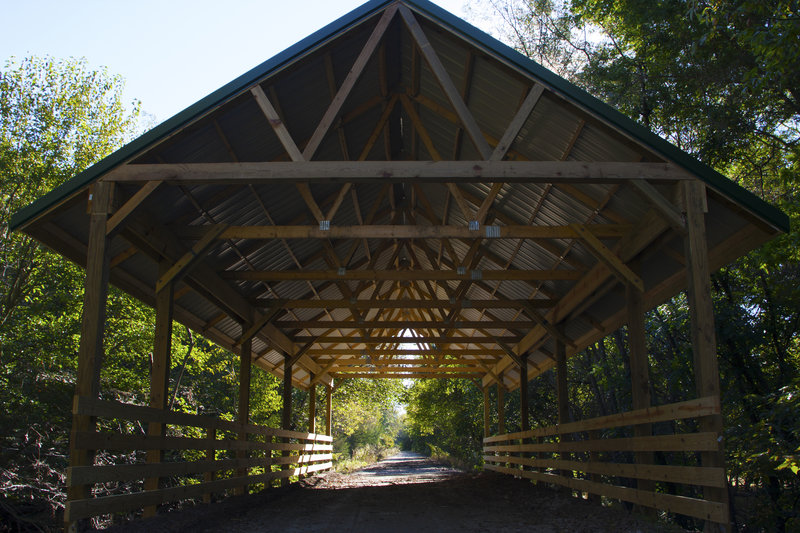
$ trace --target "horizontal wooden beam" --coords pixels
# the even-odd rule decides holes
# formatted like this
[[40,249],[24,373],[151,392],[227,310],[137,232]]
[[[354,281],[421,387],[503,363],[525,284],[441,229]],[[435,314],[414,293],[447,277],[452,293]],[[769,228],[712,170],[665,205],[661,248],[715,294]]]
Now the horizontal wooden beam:
[[367,356],[373,357],[394,356],[429,356],[452,355],[456,357],[470,356],[482,360],[493,360],[506,353],[500,349],[449,349],[445,350],[441,349],[411,349],[373,348],[361,349],[339,348],[332,348],[322,349],[316,348],[308,350],[307,355],[314,357],[318,357],[317,361],[321,363],[327,362],[325,357],[348,356],[356,356],[360,357]]
[[522,337],[518,336],[469,337],[448,336],[434,337],[429,336],[417,337],[383,336],[356,337],[317,336],[319,337],[295,337],[295,341],[299,343],[305,343],[313,341],[320,343],[377,344],[389,343],[414,344],[437,344],[448,343],[471,344],[490,344],[494,345],[498,342],[516,342]]
[[479,369],[478,365],[486,362],[486,360],[480,359],[455,358],[455,359],[441,357],[412,359],[404,358],[370,358],[356,357],[358,358],[337,359],[334,366],[331,366],[331,371],[335,371],[339,368],[356,367],[364,367],[367,363],[374,366],[387,365],[400,365],[413,367],[420,366],[460,365],[473,367],[473,370]]
[[[516,300],[498,299],[494,300],[465,298],[461,300],[426,300],[406,299],[386,300],[364,299],[360,300],[350,299],[322,299],[318,300],[308,299],[280,300],[278,306],[287,309],[318,309],[353,308],[361,310],[378,308],[385,309],[423,309],[434,308],[449,309],[456,307],[463,309],[521,309],[526,307],[535,308],[549,308],[556,304],[555,300],[546,299],[524,300]],[[277,299],[265,298],[259,298],[255,302],[258,307],[272,307]]]
[[472,373],[418,373],[414,372],[404,373],[390,373],[376,372],[374,373],[334,374],[334,378],[339,379],[351,378],[352,379],[475,379],[476,374]]
[[117,167],[103,177],[103,181],[130,182],[142,182],[162,180],[166,183],[239,184],[314,182],[374,182],[382,184],[394,182],[433,182],[446,183],[469,182],[586,183],[612,183],[632,180],[667,181],[691,179],[691,175],[680,167],[669,163],[553,161],[477,161],[360,161],[356,162],[336,161],[227,163],[130,164]]
[[[553,226],[529,226],[525,225],[483,226],[478,229],[471,229],[467,226],[443,225],[432,226],[424,225],[376,225],[332,226],[324,230],[317,226],[271,226],[230,226],[219,234],[219,239],[441,239],[449,238],[468,239],[576,239],[582,236],[573,225]],[[578,225],[579,229],[597,238],[619,238],[629,233],[633,227],[629,225],[611,224]],[[209,225],[170,228],[177,236],[188,239],[200,238],[208,231]]]
[[489,320],[477,321],[465,321],[461,320],[445,321],[413,321],[395,320],[345,321],[320,320],[316,321],[287,321],[274,322],[275,327],[290,329],[327,329],[331,328],[342,329],[354,329],[373,328],[410,329],[439,328],[466,328],[473,329],[477,328],[490,329],[530,329],[539,323],[531,321],[493,321]]
[[503,280],[541,281],[550,280],[578,280],[585,272],[573,270],[555,269],[553,270],[464,270],[462,274],[455,270],[296,270],[274,271],[226,271],[218,272],[221,278],[230,280],[249,281],[350,281],[354,280],[369,281],[416,281],[433,280],[437,281],[460,280],[486,280],[490,281]]
[[453,366],[449,367],[441,366],[416,366],[410,367],[374,365],[376,366],[344,367],[333,367],[328,371],[332,374],[345,374],[370,372],[397,373],[403,372],[426,373],[468,373],[477,374],[481,376],[486,373],[482,369],[472,366]]

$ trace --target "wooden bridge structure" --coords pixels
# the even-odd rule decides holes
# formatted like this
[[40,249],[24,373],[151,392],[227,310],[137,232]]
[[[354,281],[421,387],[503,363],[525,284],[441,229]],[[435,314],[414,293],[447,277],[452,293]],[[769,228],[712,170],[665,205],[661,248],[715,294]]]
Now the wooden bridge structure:
[[[331,467],[330,422],[321,435],[313,425],[317,388],[325,387],[329,417],[333,381],[350,378],[461,378],[474,380],[486,393],[486,468],[700,518],[725,530],[729,522],[710,273],[786,230],[787,217],[743,189],[544,68],[425,0],[373,0],[247,73],[69,181],[16,215],[12,224],[87,270],[68,479],[67,523],[93,515],[144,507],[148,516],[164,501],[195,497]],[[180,322],[240,357],[239,412],[235,423],[166,410],[172,321]],[[99,399],[105,310],[109,282],[156,309],[155,342],[149,406],[124,405]],[[565,360],[622,326],[627,325],[634,411],[599,419],[568,421]],[[697,397],[675,405],[650,405],[644,313],[684,289],[689,299]],[[264,428],[248,423],[251,366],[283,378],[286,400],[295,386],[312,393],[309,433],[288,430],[291,402],[284,401],[284,428]],[[527,382],[553,367],[557,372],[559,421],[553,428],[528,428]],[[520,387],[522,433],[489,435],[489,388],[502,394]],[[147,450],[146,464],[94,466],[95,449]],[[92,484],[125,479],[144,479],[141,493],[92,498]],[[146,437],[97,432],[97,417],[147,423]],[[701,455],[700,468],[653,464],[658,450]],[[696,433],[653,436],[654,423],[696,418]],[[197,450],[196,461],[164,462],[164,450]],[[163,477],[201,475],[201,483],[164,487]],[[701,486],[692,497],[663,491],[663,483]],[[197,438],[169,437],[169,426],[193,427]],[[632,452],[633,463],[613,462],[613,452]],[[607,438],[609,428],[629,427],[627,437]],[[636,480],[623,488],[618,478]]]

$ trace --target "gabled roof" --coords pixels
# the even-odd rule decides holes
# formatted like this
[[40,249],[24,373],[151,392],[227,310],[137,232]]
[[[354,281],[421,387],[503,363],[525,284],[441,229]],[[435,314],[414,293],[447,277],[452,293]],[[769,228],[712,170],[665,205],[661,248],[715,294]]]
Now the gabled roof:
[[[141,202],[112,238],[112,282],[146,302],[153,302],[159,260],[176,261],[208,239],[202,266],[188,273],[177,285],[176,318],[232,350],[243,333],[241,320],[272,322],[253,341],[257,362],[278,375],[284,353],[298,357],[297,384],[308,385],[310,372],[336,376],[371,374],[405,375],[401,334],[424,337],[413,351],[430,354],[426,372],[445,374],[442,360],[458,375],[502,379],[511,387],[519,377],[507,362],[530,351],[531,376],[550,367],[554,337],[563,336],[573,353],[619,326],[624,314],[624,283],[639,283],[651,307],[683,288],[679,181],[698,178],[708,185],[707,233],[712,264],[718,268],[789,227],[787,216],[578,88],[431,3],[375,1],[363,5],[193,105],[16,214],[11,224],[83,265],[88,228],[84,202],[87,187],[99,179],[116,182],[118,203]],[[494,151],[506,161],[488,161]]]
[[[683,166],[707,183],[753,211],[782,232],[789,232],[789,218],[782,212],[618,111],[505,44],[453,14],[426,0],[404,0],[405,4],[473,44],[546,84],[552,90],[604,120],[609,124],[646,145],[666,158]],[[322,28],[259,65],[162,123],[96,164],[87,169],[15,214],[10,225],[12,230],[19,228],[54,205],[87,186],[106,172],[224,103],[255,83],[294,62],[339,35],[360,24],[396,0],[371,0]]]

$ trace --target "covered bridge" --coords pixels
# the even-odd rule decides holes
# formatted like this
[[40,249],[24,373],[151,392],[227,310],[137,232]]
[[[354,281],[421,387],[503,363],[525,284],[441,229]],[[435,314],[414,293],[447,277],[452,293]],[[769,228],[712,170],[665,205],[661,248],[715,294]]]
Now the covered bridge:
[[[144,507],[149,515],[161,503],[330,467],[330,436],[262,427],[248,424],[250,365],[284,378],[286,395],[294,386],[314,391],[344,378],[469,378],[484,388],[488,421],[488,387],[511,391],[550,368],[557,367],[560,425],[548,428],[528,428],[526,387],[521,387],[522,433],[485,436],[486,468],[701,518],[725,528],[728,516],[710,273],[787,229],[786,216],[568,82],[425,0],[373,0],[238,78],[19,212],[12,225],[86,268],[87,276],[70,460],[68,523],[97,514]],[[242,357],[238,423],[165,411],[172,321],[176,320]],[[150,408],[98,400],[104,314],[108,282],[157,309]],[[567,423],[565,359],[627,323],[634,411],[604,418]],[[650,406],[643,313],[688,287],[698,399],[666,406]],[[93,467],[93,449],[148,449],[147,464]],[[130,418],[150,423],[148,438],[95,432],[95,417]],[[92,483],[137,477],[145,480],[144,492],[92,499]],[[702,468],[652,464],[655,451],[701,452]],[[699,433],[651,436],[650,423],[697,418]],[[163,451],[178,448],[208,450],[208,459],[184,463],[162,462]],[[171,439],[163,433],[169,424],[204,428],[205,439]],[[664,492],[662,482],[701,486],[702,498]],[[178,475],[204,475],[200,484],[165,487],[158,479]],[[636,453],[632,465],[603,461],[614,450]],[[600,430],[632,425],[630,437],[606,439]],[[624,487],[614,482],[619,476],[638,480]],[[214,450],[235,450],[223,460]]]

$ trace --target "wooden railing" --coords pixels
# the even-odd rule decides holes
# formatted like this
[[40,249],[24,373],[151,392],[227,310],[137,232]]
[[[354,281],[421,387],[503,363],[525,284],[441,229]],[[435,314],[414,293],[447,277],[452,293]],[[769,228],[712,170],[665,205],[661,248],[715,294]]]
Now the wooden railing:
[[[677,485],[726,488],[724,468],[696,466],[696,452],[717,450],[719,435],[715,433],[674,433],[676,421],[720,414],[719,398],[702,398],[694,400],[509,434],[484,438],[485,469],[567,487],[572,490],[594,494],[719,523],[728,523],[727,504],[696,497],[702,491],[695,488],[678,489]],[[661,423],[657,430],[672,426],[673,433],[648,436],[621,436],[624,426]],[[642,464],[642,452],[665,452],[672,457],[671,463],[683,459],[686,465]],[[636,480],[649,480],[651,491],[636,487]],[[604,434],[616,434],[613,438],[603,438]],[[620,483],[619,478],[628,478],[628,483]],[[633,463],[634,454],[638,454],[637,462]]]
[[[90,431],[73,435],[73,446],[79,449],[138,451],[161,450],[166,452],[164,460],[157,462],[70,467],[67,471],[67,487],[114,483],[128,483],[161,477],[162,481],[158,489],[67,501],[64,520],[70,522],[99,515],[128,512],[173,501],[198,498],[210,501],[211,495],[232,489],[242,489],[254,484],[327,470],[332,466],[332,437],[227,421],[213,417],[174,412],[115,402],[77,397],[73,407],[74,414],[116,420],[119,427],[138,428],[138,433]],[[148,436],[141,433],[148,422],[181,429],[182,436]],[[273,451],[292,454],[278,457]],[[237,438],[246,432],[247,440]]]

